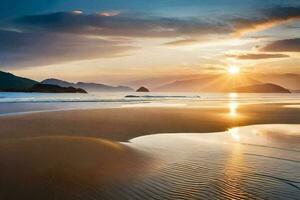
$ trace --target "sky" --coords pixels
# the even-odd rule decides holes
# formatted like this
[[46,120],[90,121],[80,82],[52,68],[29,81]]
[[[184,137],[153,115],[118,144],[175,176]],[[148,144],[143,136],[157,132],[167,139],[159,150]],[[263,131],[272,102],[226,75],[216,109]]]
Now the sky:
[[243,72],[250,74],[261,73],[275,74],[294,73],[300,74],[300,1],[296,0],[163,0],[75,0],[71,1],[55,0],[1,0],[0,5],[0,70],[7,71],[34,79],[41,80],[48,78],[58,78],[70,81],[84,81],[115,84],[122,84],[137,80],[150,79],[169,79],[173,77],[188,77],[199,74],[205,74],[224,73],[229,66],[239,66]]

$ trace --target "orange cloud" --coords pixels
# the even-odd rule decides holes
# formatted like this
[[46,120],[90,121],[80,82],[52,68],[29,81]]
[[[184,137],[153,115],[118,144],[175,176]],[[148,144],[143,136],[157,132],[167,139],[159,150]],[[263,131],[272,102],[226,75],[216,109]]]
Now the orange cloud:
[[289,57],[289,55],[281,54],[268,54],[252,53],[245,53],[247,54],[231,55],[227,55],[227,57],[231,57],[243,60],[253,60],[266,59],[283,58]]

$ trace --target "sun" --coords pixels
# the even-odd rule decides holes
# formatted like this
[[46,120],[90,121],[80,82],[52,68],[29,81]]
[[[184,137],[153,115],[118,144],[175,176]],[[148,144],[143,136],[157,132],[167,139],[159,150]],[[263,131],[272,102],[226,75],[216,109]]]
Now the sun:
[[234,75],[239,73],[240,72],[240,68],[236,66],[230,66],[230,68],[229,66],[227,70],[229,74]]

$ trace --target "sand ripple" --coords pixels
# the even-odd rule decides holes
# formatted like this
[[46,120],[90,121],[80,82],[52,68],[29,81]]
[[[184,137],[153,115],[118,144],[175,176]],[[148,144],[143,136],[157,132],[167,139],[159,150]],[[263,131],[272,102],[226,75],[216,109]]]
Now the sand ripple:
[[68,137],[52,137],[16,140],[8,140],[0,142],[0,157],[1,161],[0,172],[0,199],[28,199],[101,200],[118,200],[123,199],[136,200],[221,199],[300,199],[300,150],[299,135],[300,125],[259,125],[232,129],[227,132],[203,134],[162,134],[139,137],[124,144],[102,140]]
[[[251,126],[235,130],[234,133],[240,136],[232,135],[232,131],[221,133],[203,134],[155,135],[138,138],[133,140],[133,144],[146,149],[161,159],[162,166],[158,168],[155,174],[150,175],[142,181],[132,186],[128,186],[128,190],[133,191],[128,195],[124,195],[124,199],[300,199],[300,143],[290,143],[291,139],[296,140],[299,136],[300,125],[282,126],[271,125],[269,126]],[[141,194],[137,197],[133,194]]]

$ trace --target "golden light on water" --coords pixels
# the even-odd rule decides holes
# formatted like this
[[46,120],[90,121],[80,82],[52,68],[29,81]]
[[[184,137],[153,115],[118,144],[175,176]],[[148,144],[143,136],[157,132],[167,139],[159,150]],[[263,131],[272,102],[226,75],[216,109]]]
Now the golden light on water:
[[230,102],[228,106],[229,110],[229,115],[230,117],[234,117],[237,116],[238,102],[236,100],[238,96],[238,94],[236,93],[229,93],[229,96]]
[[230,102],[229,105],[229,115],[233,117],[234,117],[238,114],[237,111],[238,107],[238,103],[236,102]]
[[236,93],[229,93],[230,100],[231,99],[236,99],[238,96],[238,94]]
[[228,131],[233,141],[238,142],[240,142],[240,138],[241,140],[239,133],[239,128],[231,128],[233,129],[229,129]]
[[240,68],[236,66],[230,66],[230,68],[229,66],[227,70],[230,75],[234,75],[239,73],[240,72]]

